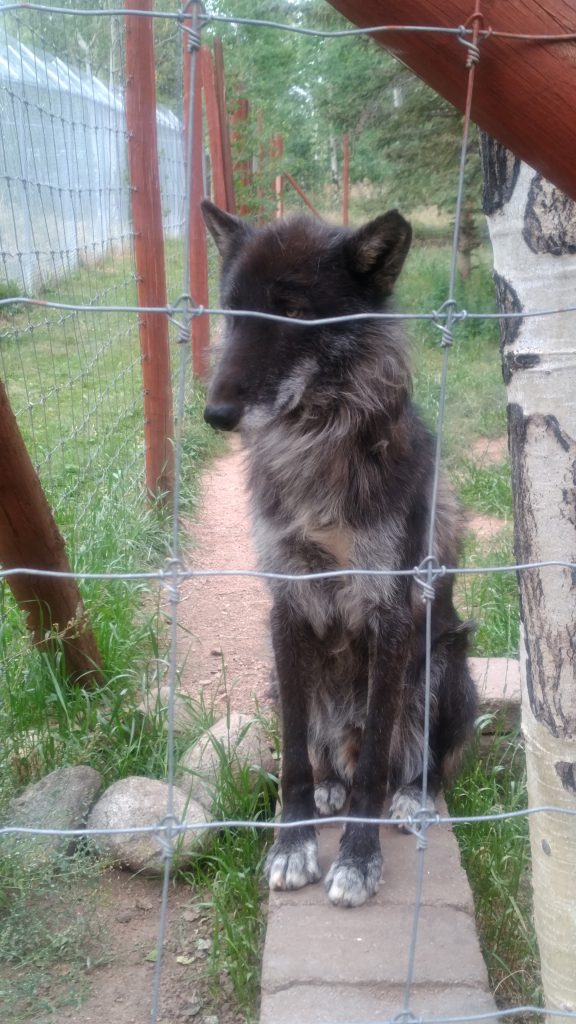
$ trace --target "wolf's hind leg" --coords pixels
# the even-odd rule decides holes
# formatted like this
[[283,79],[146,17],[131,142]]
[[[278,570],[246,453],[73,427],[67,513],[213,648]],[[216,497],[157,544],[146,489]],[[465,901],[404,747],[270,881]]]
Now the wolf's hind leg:
[[343,782],[334,776],[316,784],[314,794],[316,808],[320,816],[327,817],[339,814],[344,807],[348,798],[348,792],[347,788]]
[[436,772],[429,774],[427,792],[424,805],[422,803],[422,776],[410,783],[401,786],[396,790],[391,803],[389,817],[398,821],[399,830],[407,832],[411,829],[405,819],[415,819],[422,808],[431,814],[435,814],[435,798],[438,794],[440,781]]

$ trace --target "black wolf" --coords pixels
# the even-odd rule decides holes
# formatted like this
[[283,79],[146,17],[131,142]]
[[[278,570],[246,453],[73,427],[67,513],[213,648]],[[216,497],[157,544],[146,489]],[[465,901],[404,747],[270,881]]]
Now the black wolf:
[[[222,305],[232,311],[258,311],[290,318],[295,323],[227,316],[223,349],[209,392],[204,418],[215,428],[240,431],[247,451],[256,547],[261,570],[297,574],[345,569],[412,569],[426,559],[435,443],[411,403],[411,378],[403,332],[393,320],[369,319],[326,325],[301,325],[297,321],[383,311],[410,246],[412,228],[396,210],[387,213],[355,231],[300,217],[257,229],[204,201],[203,215],[222,257]],[[307,581],[272,581],[273,607],[271,621],[283,733],[282,820],[291,822],[340,811],[349,798],[349,814],[355,817],[379,817],[387,790],[394,793],[391,816],[402,818],[419,809],[423,761],[425,610],[420,589],[412,576],[356,576]],[[433,614],[428,792],[432,798],[457,762],[472,726],[476,699],[466,660],[469,627],[459,620],[452,603],[452,576],[437,577]],[[378,826],[348,823],[342,835],[339,854],[326,879],[327,894],[336,905],[360,906],[377,889],[382,867]],[[281,830],[267,858],[266,868],[271,888],[297,888],[320,878],[314,826]],[[443,478],[438,493],[434,556],[440,565],[455,566],[459,543],[459,511]]]

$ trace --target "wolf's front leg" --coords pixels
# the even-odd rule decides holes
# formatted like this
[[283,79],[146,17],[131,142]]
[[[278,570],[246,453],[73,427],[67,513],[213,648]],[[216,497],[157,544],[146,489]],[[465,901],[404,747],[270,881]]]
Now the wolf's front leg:
[[[399,711],[412,623],[408,612],[405,617],[397,611],[392,621],[384,614],[372,639],[370,655],[370,682],[367,719],[360,754],[353,780],[350,803],[350,816],[362,818],[379,818],[386,793],[392,730]],[[377,891],[383,864],[378,825],[348,823],[345,828],[340,844],[339,853],[325,880],[328,896],[334,904],[346,907],[360,906]]]
[[[278,678],[283,740],[283,756],[281,782],[282,804],[282,822],[294,822],[313,819],[315,813],[313,774],[308,752],[308,729],[307,690],[314,658],[315,637],[308,624],[294,618],[294,612],[287,601],[280,599],[275,602],[272,613],[272,637]],[[278,830],[279,834],[267,856],[265,870],[271,889],[295,889],[320,880],[316,831],[313,825]]]

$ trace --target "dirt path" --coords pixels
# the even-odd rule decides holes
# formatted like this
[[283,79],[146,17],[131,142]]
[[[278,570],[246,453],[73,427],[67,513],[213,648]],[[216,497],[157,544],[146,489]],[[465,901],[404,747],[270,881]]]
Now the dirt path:
[[[270,602],[266,588],[261,579],[232,577],[196,578],[184,588],[179,611],[180,636],[179,657],[181,688],[192,695],[203,694],[207,703],[214,701],[217,710],[224,710],[228,700],[233,711],[250,712],[265,702],[270,669],[270,654],[267,637]],[[255,569],[255,558],[250,539],[249,514],[242,453],[237,439],[232,437],[227,454],[213,462],[204,474],[202,498],[198,522],[191,526],[192,563],[196,568],[218,569]]]

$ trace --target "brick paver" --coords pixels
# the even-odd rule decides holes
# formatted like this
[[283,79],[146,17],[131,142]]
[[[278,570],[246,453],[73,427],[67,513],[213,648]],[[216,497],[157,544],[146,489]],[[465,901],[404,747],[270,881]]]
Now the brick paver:
[[[335,908],[327,899],[322,883],[292,893],[271,893],[263,964],[261,1024],[335,1024],[383,1021],[401,1012],[413,915],[417,855],[415,838],[392,828],[383,828],[381,837],[384,856],[383,880],[376,896],[363,907],[355,909]],[[429,828],[411,1010],[415,1013],[433,1016],[480,1013],[495,1009],[475,928],[471,892],[460,862],[457,841],[448,825]],[[319,830],[321,869],[326,870],[336,850],[341,829],[331,826]]]

